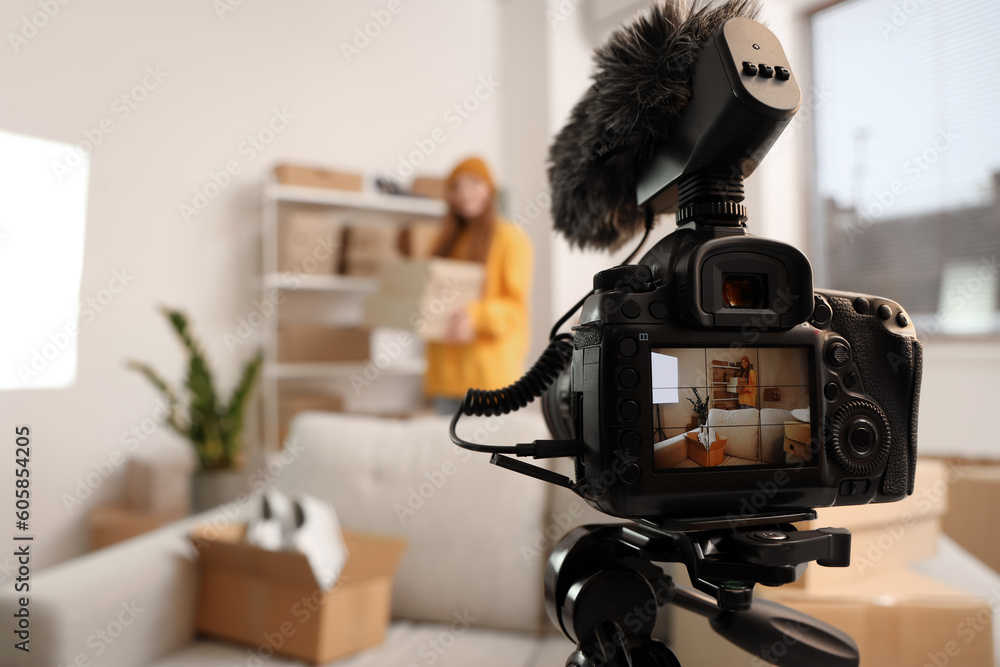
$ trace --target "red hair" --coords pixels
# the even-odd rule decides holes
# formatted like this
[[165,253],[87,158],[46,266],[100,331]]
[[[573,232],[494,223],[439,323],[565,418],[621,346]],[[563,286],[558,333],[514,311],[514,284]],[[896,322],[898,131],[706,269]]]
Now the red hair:
[[[459,176],[473,176],[482,180],[489,186],[490,192],[489,202],[481,215],[471,219],[465,219],[449,204],[449,208],[443,219],[443,226],[433,253],[434,256],[483,262],[487,259],[496,224],[495,205],[495,187],[491,173],[484,161],[476,157],[472,157],[461,162],[453,169],[446,182],[446,190],[450,198]],[[456,245],[461,235],[467,231],[469,235],[469,242],[464,256],[452,256]]]

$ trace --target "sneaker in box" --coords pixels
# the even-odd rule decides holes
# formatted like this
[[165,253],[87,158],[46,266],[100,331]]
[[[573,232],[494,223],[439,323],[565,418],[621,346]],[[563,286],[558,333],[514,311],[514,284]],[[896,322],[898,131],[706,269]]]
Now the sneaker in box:
[[316,663],[324,663],[381,644],[390,619],[393,578],[406,543],[398,538],[343,531],[349,556],[345,567],[332,591],[324,591],[317,582],[305,554],[292,551],[270,551],[252,546],[244,541],[245,526],[236,525],[220,529],[210,526],[198,527],[189,538],[201,557],[201,578],[196,618],[196,631],[202,634],[247,645],[254,651],[262,650]]

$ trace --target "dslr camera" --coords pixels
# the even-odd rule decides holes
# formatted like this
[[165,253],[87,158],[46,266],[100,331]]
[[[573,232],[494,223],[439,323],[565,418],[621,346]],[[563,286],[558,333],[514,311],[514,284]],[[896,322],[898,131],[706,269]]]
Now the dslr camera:
[[[520,384],[498,392],[470,392],[463,406],[464,415],[514,409],[530,400],[528,384],[550,383],[543,396],[543,412],[555,439],[511,449],[517,455],[573,457],[575,482],[507,457],[494,456],[494,463],[570,487],[607,515],[660,522],[751,517],[825,506],[894,501],[912,493],[916,458],[916,426],[922,350],[910,318],[899,304],[885,297],[814,288],[810,261],[795,247],[747,233],[743,179],[752,173],[801,105],[801,93],[781,44],[767,28],[747,17],[728,19],[703,42],[692,65],[690,97],[677,114],[667,137],[648,150],[636,173],[634,199],[650,227],[653,215],[676,212],[677,227],[638,261],[598,272],[572,334],[555,343]],[[558,372],[559,349],[568,366]],[[780,194],[782,182],[765,184]]]
[[[814,288],[810,263],[796,247],[748,234],[743,185],[802,103],[797,81],[777,38],[754,19],[757,5],[751,0],[731,0],[692,11],[682,1],[659,3],[598,50],[595,80],[550,148],[553,215],[556,227],[575,244],[613,248],[645,226],[641,249],[659,213],[676,213],[677,228],[639,259],[596,274],[592,291],[554,326],[547,350],[523,378],[502,390],[469,390],[450,427],[453,442],[470,450],[491,453],[495,465],[571,489],[601,511],[630,522],[573,527],[553,548],[545,569],[546,608],[553,623],[577,645],[566,666],[637,665],[679,667],[678,658],[655,634],[656,609],[670,603],[705,617],[717,634],[767,662],[787,666],[858,667],[857,643],[838,629],[770,600],[754,600],[755,585],[779,586],[796,580],[810,561],[830,568],[850,565],[851,535],[845,528],[798,529],[795,523],[816,518],[815,507],[896,501],[913,492],[921,350],[912,322],[900,305],[888,298]],[[497,415],[522,408],[538,396],[553,439],[506,446],[471,443],[457,435],[460,416]],[[511,457],[572,458],[575,478]],[[656,563],[683,562],[694,589],[680,585]],[[579,307],[582,315],[571,334],[559,330]],[[765,184],[780,194],[782,182]]]

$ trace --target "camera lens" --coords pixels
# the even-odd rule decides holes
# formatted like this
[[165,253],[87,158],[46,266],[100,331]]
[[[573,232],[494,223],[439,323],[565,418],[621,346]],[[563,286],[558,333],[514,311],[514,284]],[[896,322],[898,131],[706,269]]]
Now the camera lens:
[[761,276],[745,274],[727,274],[723,276],[722,289],[723,300],[726,307],[732,308],[751,309],[763,307],[762,301],[763,289]]

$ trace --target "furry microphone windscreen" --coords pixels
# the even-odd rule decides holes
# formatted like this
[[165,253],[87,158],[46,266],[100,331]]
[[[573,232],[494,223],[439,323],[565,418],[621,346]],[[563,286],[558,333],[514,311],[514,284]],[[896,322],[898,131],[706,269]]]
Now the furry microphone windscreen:
[[549,150],[549,179],[555,228],[575,246],[614,250],[644,228],[644,215],[637,205],[636,188],[639,169],[660,141],[669,140],[672,123],[691,96],[692,70],[702,43],[725,21],[734,17],[756,18],[759,10],[758,0],[735,0],[692,7],[683,0],[659,0],[631,24],[617,29],[596,52],[593,83],[573,109],[568,123],[560,130]]

